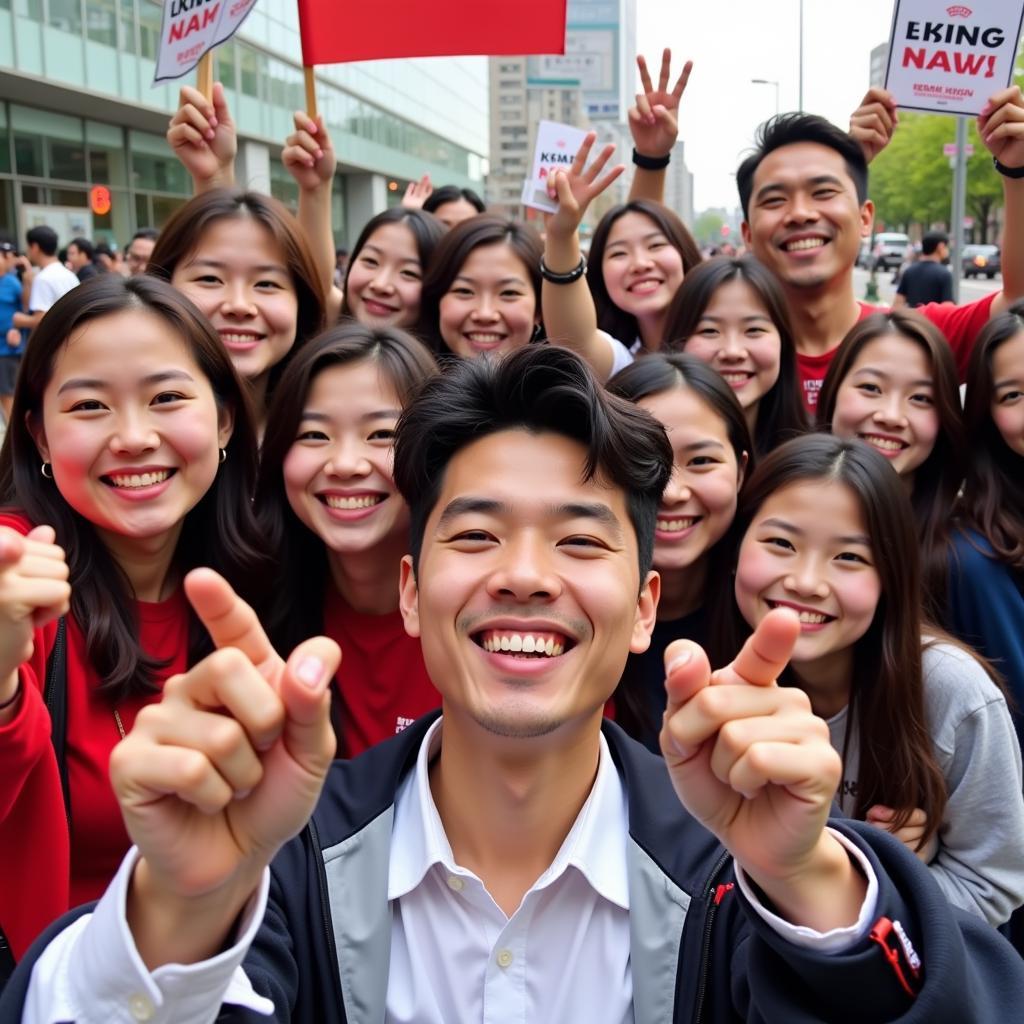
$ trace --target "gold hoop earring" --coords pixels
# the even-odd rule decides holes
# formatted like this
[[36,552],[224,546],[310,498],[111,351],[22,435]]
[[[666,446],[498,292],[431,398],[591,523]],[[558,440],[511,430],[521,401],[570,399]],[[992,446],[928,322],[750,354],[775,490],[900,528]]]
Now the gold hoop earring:
[[40,470],[42,476],[47,479],[53,479],[52,467],[50,462],[45,461],[41,463]]
[[227,453],[225,448],[219,448],[219,461],[222,465],[226,461]]

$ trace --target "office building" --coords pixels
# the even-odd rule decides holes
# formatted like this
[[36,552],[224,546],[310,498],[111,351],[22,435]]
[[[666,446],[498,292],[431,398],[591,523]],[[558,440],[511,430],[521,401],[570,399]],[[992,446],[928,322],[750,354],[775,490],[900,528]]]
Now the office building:
[[884,87],[887,69],[889,48],[887,40],[873,48],[870,54],[869,83],[870,87]]
[[[190,195],[190,182],[163,139],[169,117],[176,108],[179,87],[195,76],[153,86],[155,56],[161,30],[161,7],[150,0],[0,0],[0,227],[22,234],[36,223],[50,223],[64,240],[78,234],[125,243],[138,226],[159,226]],[[406,182],[428,172],[433,181],[481,189],[488,162],[487,62],[482,57],[377,61],[317,68],[317,94],[339,160],[333,217],[336,239],[351,242],[370,215],[399,200]],[[236,36],[215,51],[215,76],[224,83],[239,134],[238,181],[295,204],[298,190],[279,159],[283,141],[292,129],[292,112],[305,106],[296,0],[260,0]]]

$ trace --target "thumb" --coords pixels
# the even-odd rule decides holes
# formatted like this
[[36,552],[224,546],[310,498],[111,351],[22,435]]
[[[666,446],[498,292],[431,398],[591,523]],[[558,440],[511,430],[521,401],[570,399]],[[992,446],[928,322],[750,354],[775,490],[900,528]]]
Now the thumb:
[[45,544],[52,544],[56,543],[56,533],[53,527],[48,525],[42,525],[34,527],[26,536],[26,539],[39,542]]
[[[10,528],[4,527],[0,529],[0,569],[8,568],[16,564],[24,554],[25,548],[24,537]],[[45,527],[37,527],[36,529],[49,529]]]
[[710,682],[711,670],[707,656],[702,648],[697,643],[687,640],[678,640],[671,643],[666,649],[664,657],[666,672],[667,714],[671,715]]
[[293,760],[312,775],[323,775],[333,756],[336,742],[330,719],[330,702],[329,683],[336,673],[341,661],[341,650],[336,643],[325,637],[314,637],[300,644],[292,653],[281,675],[278,692],[287,712],[283,738],[286,749]]

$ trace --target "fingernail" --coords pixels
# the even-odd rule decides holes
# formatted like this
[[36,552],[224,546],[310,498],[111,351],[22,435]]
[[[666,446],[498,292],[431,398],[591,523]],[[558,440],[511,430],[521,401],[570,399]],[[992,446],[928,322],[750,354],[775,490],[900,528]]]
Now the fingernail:
[[318,130],[318,126],[314,121],[309,121],[307,126],[308,130],[311,134],[316,134]]
[[235,800],[243,800],[251,794],[252,790],[251,788],[235,792],[234,796]]
[[215,137],[215,133],[212,129],[208,129],[205,134],[205,138],[212,141]]
[[210,126],[217,126],[217,120],[215,115],[211,115],[208,119]]
[[322,158],[323,154],[323,150],[318,148],[316,151],[316,158],[318,159]]
[[693,653],[691,649],[687,648],[670,663],[667,668],[667,674],[672,675],[675,671],[689,663],[693,657]]
[[325,668],[324,664],[319,658],[310,655],[303,658],[296,668],[296,677],[311,689],[315,689],[319,687],[323,679]]

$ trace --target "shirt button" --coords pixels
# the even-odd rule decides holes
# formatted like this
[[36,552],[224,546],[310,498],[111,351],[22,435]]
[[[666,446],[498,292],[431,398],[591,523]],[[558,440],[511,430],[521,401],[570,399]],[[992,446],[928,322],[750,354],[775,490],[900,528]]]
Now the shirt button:
[[136,994],[131,997],[129,1001],[129,1008],[132,1016],[136,1021],[143,1022],[151,1020],[154,1014],[154,1007],[149,998],[144,995]]
[[499,967],[504,968],[508,968],[512,963],[514,958],[512,952],[506,948],[497,953],[496,961]]
[[463,879],[454,875],[449,875],[447,881],[449,888],[456,892],[462,892],[464,888],[465,884]]

